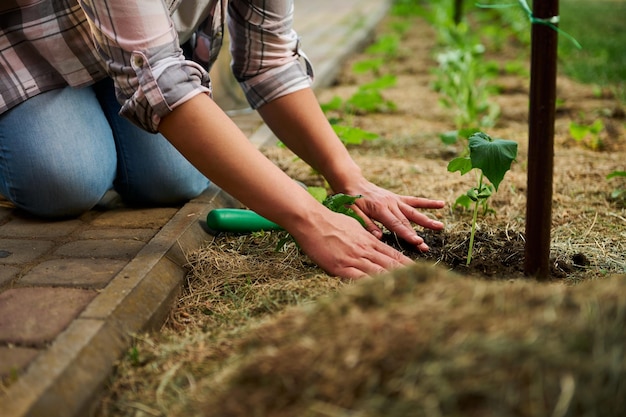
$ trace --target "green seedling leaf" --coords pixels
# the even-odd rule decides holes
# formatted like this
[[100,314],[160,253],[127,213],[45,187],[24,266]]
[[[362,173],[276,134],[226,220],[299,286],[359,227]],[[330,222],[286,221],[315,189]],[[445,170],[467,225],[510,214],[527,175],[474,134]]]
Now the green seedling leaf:
[[337,125],[335,124],[331,126],[335,132],[343,143],[347,145],[360,145],[365,141],[378,139],[380,137],[375,133],[371,132],[360,129],[360,128],[342,125]]
[[466,210],[470,210],[471,208],[472,203],[473,203],[470,197],[469,197],[465,194],[463,194],[456,199],[454,206],[456,207],[460,206],[466,209]]
[[569,127],[570,134],[572,137],[576,142],[580,142],[586,137],[589,132],[589,128],[587,126],[572,122]]
[[452,145],[456,143],[459,135],[457,130],[453,130],[455,131],[450,131],[440,134],[440,138],[443,143],[447,145]]
[[477,191],[477,199],[482,200],[488,199],[493,193],[494,189],[491,185],[487,184],[483,184]]
[[363,219],[352,209],[349,206],[354,204],[357,199],[362,197],[361,195],[353,196],[340,193],[327,197],[323,202],[324,205],[332,211],[344,214],[357,220],[361,225],[365,227],[365,223]]
[[372,89],[362,89],[364,90],[359,90],[346,101],[348,108],[351,108],[356,111],[375,112],[383,109],[385,105],[385,101],[382,95],[378,90]]
[[375,43],[366,48],[366,52],[369,54],[382,55],[391,56],[396,55],[399,48],[400,39],[399,35],[391,33],[381,36]]
[[458,136],[467,140],[474,134],[480,132],[480,129],[476,127],[466,127],[468,128],[463,128],[459,130],[458,131]]
[[612,172],[606,176],[607,181],[608,180],[617,177],[626,177],[626,171],[614,171]]
[[459,157],[455,158],[448,163],[447,170],[450,172],[454,172],[459,171],[463,175],[471,171],[473,167],[470,158],[466,157]]
[[510,168],[517,155],[517,142],[503,139],[493,139],[483,132],[477,132],[469,138],[469,144],[471,164],[473,168],[479,168],[487,178],[493,185],[496,191],[505,174]]
[[329,101],[321,104],[321,107],[324,112],[332,111],[334,110],[336,111],[341,109],[343,105],[343,101],[340,97],[336,96]]
[[322,203],[328,196],[326,189],[323,187],[318,187],[308,186],[307,190],[318,202]]
[[384,58],[373,58],[371,59],[364,60],[356,62],[351,69],[354,73],[361,74],[369,72],[378,72],[384,63]]
[[468,190],[465,195],[472,201],[475,202],[479,200],[477,190],[476,188],[472,188]]
[[362,85],[359,89],[362,90],[379,90],[395,86],[397,82],[397,77],[392,75],[388,74],[380,77],[368,83]]
[[596,119],[593,124],[589,127],[590,131],[592,134],[597,135],[604,129],[604,124],[601,119]]

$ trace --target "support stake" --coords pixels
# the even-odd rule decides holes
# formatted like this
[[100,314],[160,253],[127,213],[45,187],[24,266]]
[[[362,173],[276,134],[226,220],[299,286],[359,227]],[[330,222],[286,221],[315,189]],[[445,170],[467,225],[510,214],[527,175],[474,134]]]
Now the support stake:
[[[524,274],[534,276],[539,280],[548,280],[550,276],[550,253],[552,206],[554,153],[554,130],[556,90],[558,32],[547,25],[534,23],[532,27],[530,99],[529,118],[529,140],[527,186],[526,233]],[[559,15],[559,0],[533,0],[533,15],[539,19],[550,19]]]

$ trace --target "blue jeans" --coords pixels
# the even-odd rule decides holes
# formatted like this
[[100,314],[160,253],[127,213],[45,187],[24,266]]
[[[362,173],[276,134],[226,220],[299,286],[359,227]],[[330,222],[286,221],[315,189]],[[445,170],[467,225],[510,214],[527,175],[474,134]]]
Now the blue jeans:
[[35,215],[49,218],[76,216],[94,207],[108,190],[115,189],[127,204],[147,206],[179,204],[197,196],[208,187],[209,181],[186,160],[162,135],[145,132],[117,114],[120,106],[115,97],[112,82],[108,79],[89,87],[78,89],[66,87],[41,94],[0,115],[0,193],[19,207]]

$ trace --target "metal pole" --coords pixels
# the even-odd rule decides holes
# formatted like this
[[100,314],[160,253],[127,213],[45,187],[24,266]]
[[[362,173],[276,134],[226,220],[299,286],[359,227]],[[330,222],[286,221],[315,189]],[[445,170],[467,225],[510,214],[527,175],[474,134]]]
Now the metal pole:
[[[554,126],[555,112],[558,32],[546,25],[535,23],[532,27],[530,101],[529,116],[529,140],[527,186],[526,234],[525,253],[525,264],[524,268],[526,275],[534,276],[539,280],[547,280],[550,276],[550,254],[554,153]],[[559,15],[559,0],[533,0],[533,16],[539,19],[548,19]]]

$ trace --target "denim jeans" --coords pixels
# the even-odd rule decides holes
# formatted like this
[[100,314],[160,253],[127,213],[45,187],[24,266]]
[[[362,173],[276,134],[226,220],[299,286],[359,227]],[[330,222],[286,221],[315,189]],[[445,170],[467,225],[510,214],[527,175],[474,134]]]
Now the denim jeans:
[[94,207],[108,190],[115,189],[127,204],[148,206],[179,204],[197,196],[208,187],[209,181],[198,171],[161,135],[145,132],[117,114],[120,107],[114,96],[114,89],[111,80],[105,80],[89,87],[78,89],[67,87],[37,95],[0,116],[0,193],[20,208],[41,217],[66,217],[78,215]]

